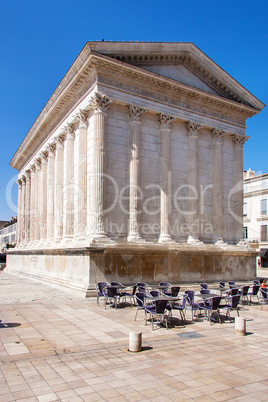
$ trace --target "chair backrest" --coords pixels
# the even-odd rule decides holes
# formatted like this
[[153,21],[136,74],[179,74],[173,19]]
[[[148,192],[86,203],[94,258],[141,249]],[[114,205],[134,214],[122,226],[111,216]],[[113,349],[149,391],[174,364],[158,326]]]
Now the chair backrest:
[[233,281],[229,281],[228,283],[229,285],[230,290],[231,289],[235,287],[235,282]]
[[205,290],[208,289],[208,285],[206,283],[202,283],[200,284],[201,290]]
[[178,294],[180,290],[180,286],[172,286],[171,289],[171,296],[174,297],[178,296]]
[[100,294],[103,295],[103,289],[107,287],[107,283],[105,282],[98,282],[97,285],[98,289]]
[[168,282],[160,282],[159,285],[162,286],[168,286],[166,287],[170,286],[170,283]]
[[164,312],[165,312],[168,301],[168,300],[163,299],[159,299],[155,301],[155,310],[157,314],[164,314]]
[[111,281],[111,286],[123,286],[121,287],[125,286],[120,283],[120,282],[113,281],[112,283]]
[[260,286],[261,285],[256,285],[258,284],[252,286],[252,296],[256,296],[258,293]]
[[253,285],[259,285],[260,284],[259,280],[253,280]]
[[151,289],[150,294],[152,297],[158,297],[160,293],[158,292],[160,291],[152,290]]
[[188,297],[187,298],[189,302],[189,304],[192,304],[194,302],[194,298],[195,292],[191,290],[186,290],[185,293]]
[[261,289],[261,294],[263,298],[263,299],[267,299],[267,288],[262,288],[261,286],[260,291]]
[[200,292],[200,294],[210,294],[210,290],[208,289],[201,289]]
[[181,303],[181,308],[184,309],[185,308],[188,296],[186,294],[183,296],[182,305]]
[[115,286],[107,286],[107,293],[108,297],[116,297],[118,294],[118,288]]
[[137,286],[140,287],[144,287],[148,286],[146,283],[142,282],[137,282]]
[[142,286],[138,286],[138,291],[141,293],[146,293],[146,287]]
[[225,288],[225,282],[221,281],[219,283],[219,287],[221,288]]
[[132,291],[132,296],[136,295],[135,294],[137,289],[137,285],[134,285]]
[[220,307],[219,306],[221,300],[221,296],[214,296],[216,297],[212,297],[211,300],[211,304],[212,310],[216,310]]
[[141,292],[138,292],[135,294],[137,303],[139,308],[143,308],[144,306],[145,293]]
[[231,308],[235,309],[235,307],[236,309],[238,305],[240,300],[240,295],[235,295],[231,297]]
[[230,295],[232,296],[237,295],[238,291],[238,288],[231,288],[230,291]]
[[242,289],[242,295],[245,296],[247,295],[249,290],[249,286],[243,286]]

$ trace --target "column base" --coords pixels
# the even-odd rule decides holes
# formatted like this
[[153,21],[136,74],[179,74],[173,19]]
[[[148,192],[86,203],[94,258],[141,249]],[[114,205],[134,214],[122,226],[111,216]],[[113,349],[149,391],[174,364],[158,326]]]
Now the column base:
[[187,240],[187,244],[201,245],[205,244],[204,243],[200,241],[198,237],[195,235],[189,235]]
[[161,243],[175,243],[175,242],[171,237],[169,234],[163,234],[165,233],[161,234],[160,235],[158,242]]
[[93,243],[99,242],[100,243],[112,243],[113,241],[113,240],[109,238],[105,232],[102,232],[98,233],[93,233],[89,235],[87,240]]
[[127,238],[127,241],[132,242],[145,242],[145,241],[138,232],[130,232]]

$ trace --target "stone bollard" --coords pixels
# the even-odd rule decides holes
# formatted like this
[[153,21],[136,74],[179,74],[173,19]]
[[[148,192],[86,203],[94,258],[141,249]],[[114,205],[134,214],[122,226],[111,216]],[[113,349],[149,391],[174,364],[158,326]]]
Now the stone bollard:
[[132,352],[140,352],[142,347],[142,333],[129,332],[129,351]]
[[235,317],[235,334],[245,336],[246,334],[246,319],[241,317]]

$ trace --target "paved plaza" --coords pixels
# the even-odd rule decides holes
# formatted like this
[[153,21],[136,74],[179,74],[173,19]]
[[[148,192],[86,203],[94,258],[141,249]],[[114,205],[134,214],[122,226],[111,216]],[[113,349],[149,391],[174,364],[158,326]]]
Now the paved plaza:
[[[150,323],[145,327],[143,311],[138,313],[137,322],[134,321],[136,307],[109,308],[105,310],[102,301],[98,307],[95,298],[86,299],[80,295],[41,283],[4,271],[0,274],[1,303],[0,312],[0,401],[102,401],[182,401],[186,400],[201,401],[268,401],[268,342],[267,327],[268,308],[257,305],[247,306],[240,312],[240,316],[246,318],[247,336],[235,336],[235,324],[228,321],[211,325],[207,321],[191,322],[191,312],[187,310],[187,320],[184,326],[175,320],[176,325],[168,330],[158,327],[153,332]],[[128,352],[129,331],[142,332],[143,348],[139,353]],[[257,274],[265,277],[266,271]]]

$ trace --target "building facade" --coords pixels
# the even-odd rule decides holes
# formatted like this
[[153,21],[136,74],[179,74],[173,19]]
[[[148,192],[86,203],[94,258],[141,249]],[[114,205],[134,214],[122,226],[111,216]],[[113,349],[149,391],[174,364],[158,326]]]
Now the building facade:
[[8,268],[35,276],[83,291],[88,295],[98,280],[116,280],[127,283],[143,280],[153,283],[165,278],[171,282],[253,277],[255,273],[255,253],[243,243],[243,145],[248,138],[245,134],[245,120],[260,111],[265,106],[191,43],[88,42],[83,49],[43,109],[12,159],[11,166],[18,170],[18,246],[8,254]]
[[0,232],[0,250],[4,250],[5,251],[11,247],[16,247],[16,243],[17,219],[15,218],[13,216],[9,222],[8,221],[1,227]]
[[247,242],[259,252],[261,259],[261,265],[264,267],[268,267],[268,258],[267,254],[268,248],[268,212],[267,208],[268,194],[268,173],[261,173],[257,174],[250,169],[244,173],[244,201],[243,214],[244,236],[244,240]]

